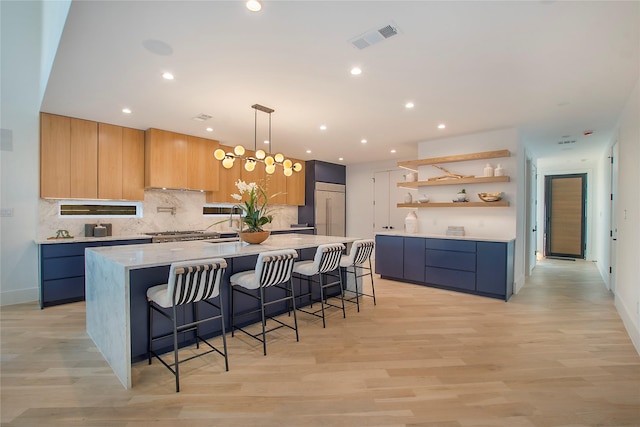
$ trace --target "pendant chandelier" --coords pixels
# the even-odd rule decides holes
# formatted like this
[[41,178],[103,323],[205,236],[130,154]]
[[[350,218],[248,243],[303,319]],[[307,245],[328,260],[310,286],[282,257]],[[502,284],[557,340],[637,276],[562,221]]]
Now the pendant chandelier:
[[[214,151],[214,158],[221,161],[224,168],[229,169],[233,167],[236,159],[244,161],[244,169],[250,172],[254,170],[258,162],[265,164],[265,173],[270,174],[275,173],[277,167],[282,167],[285,176],[290,176],[295,172],[300,172],[302,169],[302,165],[296,161],[295,165],[290,159],[286,159],[282,153],[271,154],[272,141],[271,140],[271,114],[276,110],[257,104],[251,106],[254,110],[254,156],[245,156],[246,150],[242,145],[235,146],[233,152],[225,152],[223,149],[219,148]],[[257,111],[267,113],[269,117],[269,151],[268,155],[263,149],[256,150],[257,138]]]

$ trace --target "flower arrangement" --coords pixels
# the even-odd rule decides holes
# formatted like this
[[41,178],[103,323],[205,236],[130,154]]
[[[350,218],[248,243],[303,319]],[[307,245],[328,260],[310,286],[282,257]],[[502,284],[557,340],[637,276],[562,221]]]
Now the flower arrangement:
[[241,219],[241,223],[246,225],[247,229],[241,231],[256,232],[263,231],[262,226],[271,223],[273,219],[272,210],[269,209],[268,202],[270,198],[264,188],[254,182],[246,183],[239,179],[235,184],[238,189],[238,194],[231,194],[232,198],[240,202],[245,201],[236,205],[243,210],[244,215]]

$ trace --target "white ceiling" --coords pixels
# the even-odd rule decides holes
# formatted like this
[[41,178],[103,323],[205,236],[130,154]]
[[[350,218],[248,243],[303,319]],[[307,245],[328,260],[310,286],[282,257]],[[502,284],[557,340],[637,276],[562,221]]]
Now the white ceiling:
[[[396,158],[402,160],[417,156],[417,142],[508,127],[518,127],[524,140],[539,157],[577,163],[601,154],[639,74],[639,2],[576,2],[542,1],[517,2],[339,1],[265,1],[261,13],[250,12],[238,1],[73,1],[43,101],[43,111],[143,129],[153,127],[216,139],[225,144],[254,146],[254,103],[276,109],[272,115],[273,149],[292,157],[348,164]],[[348,40],[392,22],[401,33],[360,51]],[[267,137],[267,115],[258,114],[258,144]],[[203,123],[191,119],[202,112],[213,118]],[[150,43],[170,48],[168,53],[144,47]],[[348,70],[357,65],[364,71],[361,76],[351,76]],[[161,72],[173,72],[175,81],[162,80]],[[407,100],[416,103],[413,110],[403,108]],[[125,106],[134,110],[130,116],[120,112]],[[587,129],[595,132],[590,138],[582,135]],[[436,129],[439,122],[448,125],[445,130]],[[325,132],[318,129],[322,123],[329,127]]]

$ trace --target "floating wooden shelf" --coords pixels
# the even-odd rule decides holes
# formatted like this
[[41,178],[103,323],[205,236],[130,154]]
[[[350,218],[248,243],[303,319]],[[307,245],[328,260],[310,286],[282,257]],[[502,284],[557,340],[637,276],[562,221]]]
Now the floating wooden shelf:
[[429,158],[407,161],[397,163],[398,166],[407,169],[414,171],[417,171],[419,166],[446,163],[487,159],[497,158],[510,157],[510,150],[498,150],[496,151],[483,152],[466,154],[433,158]]
[[471,178],[449,179],[426,181],[402,182],[397,183],[397,187],[408,188],[416,188],[424,186],[456,185],[465,184],[493,183],[496,182],[509,182],[510,178],[506,176],[480,177]]
[[450,207],[463,207],[467,208],[474,207],[509,207],[509,201],[498,201],[496,202],[447,202],[425,203],[401,203],[397,204],[397,208],[427,208]]

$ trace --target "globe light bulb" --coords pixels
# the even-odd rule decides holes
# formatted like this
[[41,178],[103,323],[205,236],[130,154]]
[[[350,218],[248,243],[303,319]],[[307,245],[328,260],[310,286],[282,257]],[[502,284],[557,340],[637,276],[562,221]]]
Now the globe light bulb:
[[233,167],[234,163],[234,158],[232,157],[226,157],[222,160],[222,164],[224,168],[229,169]]
[[302,165],[298,162],[296,162],[293,166],[293,170],[296,172],[300,172],[302,169]]
[[223,149],[218,148],[218,149],[215,150],[213,154],[215,159],[219,160],[223,160],[225,156],[225,153]]
[[284,171],[284,175],[288,177],[292,175],[293,172],[291,168],[285,168]]
[[282,163],[284,159],[284,155],[280,153],[277,153],[275,156],[275,161],[278,163]]
[[244,155],[245,151],[245,149],[242,145],[238,145],[234,147],[234,153],[239,156],[240,156]]
[[266,155],[265,151],[260,149],[258,150],[257,150],[255,154],[256,158],[261,160],[264,159],[265,159]]
[[283,162],[283,167],[286,169],[291,169],[292,167],[292,161],[288,159],[285,159]]
[[275,172],[276,168],[274,164],[270,164],[272,165],[267,165],[265,168],[266,173],[269,174],[273,174]]
[[246,171],[251,172],[255,169],[256,162],[252,159],[248,159],[245,164],[244,167]]
[[270,165],[274,165],[275,162],[273,157],[271,156],[267,156],[264,160],[265,165],[270,166]]

